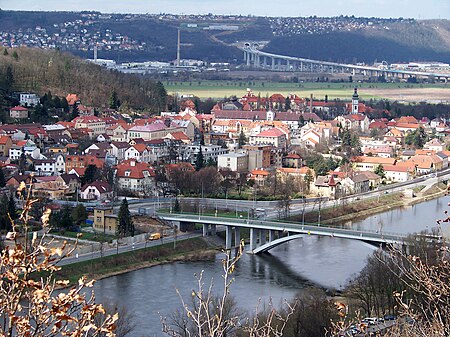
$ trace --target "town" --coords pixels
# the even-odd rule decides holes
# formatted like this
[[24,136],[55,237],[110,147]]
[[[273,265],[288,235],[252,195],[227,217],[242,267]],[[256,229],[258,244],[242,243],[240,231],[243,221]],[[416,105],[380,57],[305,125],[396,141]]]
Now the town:
[[[316,101],[310,98],[301,98],[294,94],[274,94],[269,97],[258,97],[249,87],[242,97],[218,102],[207,115],[198,113],[192,99],[184,99],[180,104],[180,111],[162,113],[158,116],[140,116],[132,119],[111,108],[103,109],[84,106],[77,94],[68,94],[66,99],[71,110],[78,116],[67,122],[62,121],[48,125],[27,122],[41,99],[34,93],[18,93],[19,105],[10,108],[10,124],[1,125],[0,156],[6,188],[16,189],[22,182],[33,183],[33,195],[48,200],[65,200],[94,202],[98,205],[112,202],[119,197],[147,198],[160,196],[199,195],[221,196],[228,192],[229,187],[247,191],[254,198],[281,194],[272,188],[274,181],[291,184],[291,196],[316,196],[334,199],[376,189],[381,185],[404,182],[448,168],[449,151],[445,141],[450,129],[445,120],[440,118],[418,120],[410,115],[394,119],[368,117],[374,110],[361,102],[356,87],[348,102]],[[328,116],[331,112],[338,117],[323,120],[317,114]],[[198,181],[207,177],[209,184],[200,186]],[[197,174],[197,179],[186,177]]]

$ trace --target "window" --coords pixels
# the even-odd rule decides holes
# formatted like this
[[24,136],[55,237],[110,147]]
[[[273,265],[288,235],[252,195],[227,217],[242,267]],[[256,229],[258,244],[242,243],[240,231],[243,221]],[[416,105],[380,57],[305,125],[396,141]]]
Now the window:
[[101,222],[101,217],[97,217],[96,220],[97,222]]

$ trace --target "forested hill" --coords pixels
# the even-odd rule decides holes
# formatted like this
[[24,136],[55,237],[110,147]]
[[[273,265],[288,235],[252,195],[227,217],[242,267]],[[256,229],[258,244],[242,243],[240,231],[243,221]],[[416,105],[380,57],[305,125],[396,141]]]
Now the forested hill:
[[94,46],[98,46],[98,58],[111,59],[117,62],[158,60],[163,61],[172,61],[176,59],[178,28],[181,32],[181,59],[198,59],[211,62],[242,62],[242,52],[235,47],[235,43],[247,41],[263,41],[268,43],[265,50],[291,56],[334,61],[372,63],[376,60],[385,60],[389,62],[434,61],[450,62],[450,20],[419,20],[403,18],[370,18],[349,16],[327,17],[260,17],[237,15],[129,14],[108,14],[96,12],[44,12],[4,11],[0,10],[0,34],[4,46],[12,47],[25,46],[68,51],[84,58],[92,58]]
[[376,60],[380,61],[384,60],[389,63],[415,61],[438,61],[450,63],[450,24],[448,20],[418,21],[397,23],[382,27],[372,27],[348,32],[344,31],[328,32],[317,34],[298,34],[273,38],[264,50],[270,52],[286,55],[329,61],[334,61],[346,63],[354,63],[359,62],[372,63]]
[[159,112],[165,109],[167,94],[162,84],[139,75],[120,73],[116,71],[111,71],[97,65],[90,63],[68,53],[64,53],[56,50],[45,50],[33,48],[0,49],[0,88],[3,92],[20,91],[31,91],[42,95],[49,91],[56,95],[65,97],[68,93],[77,93],[81,99],[83,104],[91,105],[100,107],[107,106],[112,92],[116,92],[120,101],[130,107],[155,112]]

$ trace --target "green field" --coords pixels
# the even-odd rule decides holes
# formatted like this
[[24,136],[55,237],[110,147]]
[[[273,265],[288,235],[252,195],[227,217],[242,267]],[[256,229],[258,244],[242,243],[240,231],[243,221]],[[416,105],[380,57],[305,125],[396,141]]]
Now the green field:
[[164,81],[163,83],[169,94],[189,95],[193,95],[203,99],[211,98],[216,99],[233,96],[242,97],[245,93],[247,88],[251,88],[254,93],[262,97],[269,96],[275,93],[279,93],[286,95],[291,93],[296,94],[300,97],[308,97],[312,94],[315,99],[323,100],[327,94],[329,100],[338,99],[350,100],[355,86],[358,87],[361,96],[365,99],[377,99],[384,98],[387,91],[394,91],[398,90],[407,91],[425,91],[432,88],[440,89],[449,87],[444,84],[421,84],[399,83],[319,83],[312,82],[298,83],[269,82],[259,81],[203,81],[189,81],[185,82],[175,81]]

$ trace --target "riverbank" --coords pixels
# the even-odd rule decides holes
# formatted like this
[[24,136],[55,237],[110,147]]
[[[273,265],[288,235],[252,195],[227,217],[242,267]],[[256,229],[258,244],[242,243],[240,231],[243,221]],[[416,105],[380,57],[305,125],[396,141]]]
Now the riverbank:
[[[345,201],[336,202],[334,206],[326,208],[320,210],[320,219],[319,218],[319,210],[305,213],[305,223],[317,223],[319,219],[321,224],[339,224],[351,220],[360,220],[375,214],[382,213],[394,209],[410,206],[446,195],[447,192],[445,184],[437,184],[425,192],[417,191],[414,197],[407,197],[402,193],[394,193],[381,195],[373,198],[358,201],[350,203],[345,203]],[[289,218],[290,221],[302,221],[302,215],[297,215]]]
[[90,260],[63,266],[61,270],[56,273],[56,278],[59,279],[69,280],[71,286],[76,283],[80,277],[86,276],[90,279],[95,279],[97,280],[117,275],[140,269],[168,263],[184,261],[199,261],[214,260],[218,251],[218,247],[213,246],[202,238],[193,238],[177,242],[176,247],[171,243],[146,248],[119,254]]

